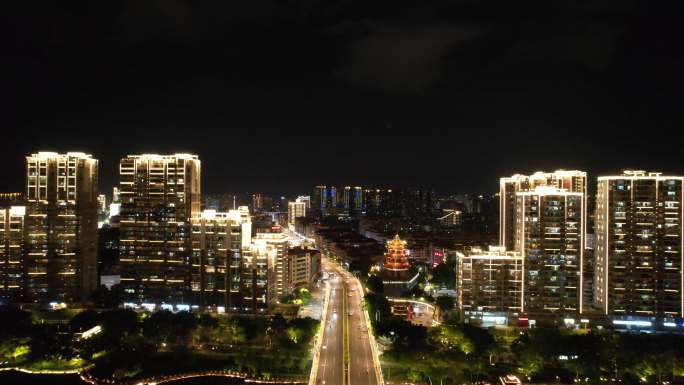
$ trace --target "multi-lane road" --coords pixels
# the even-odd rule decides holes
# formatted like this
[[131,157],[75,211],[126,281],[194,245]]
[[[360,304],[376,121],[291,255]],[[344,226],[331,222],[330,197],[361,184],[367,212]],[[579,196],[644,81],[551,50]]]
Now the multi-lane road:
[[[330,295],[325,313],[326,315],[324,322],[322,334],[322,344],[319,356],[316,384],[335,385],[344,385],[344,339],[342,314],[344,303],[344,285],[341,279],[329,275]],[[326,272],[331,272],[331,264],[325,263],[324,268]]]
[[316,374],[315,383],[329,385],[378,385],[378,375],[374,359],[368,327],[362,305],[363,294],[356,278],[334,263],[324,259],[323,268],[329,275],[330,295],[322,338],[322,342]]

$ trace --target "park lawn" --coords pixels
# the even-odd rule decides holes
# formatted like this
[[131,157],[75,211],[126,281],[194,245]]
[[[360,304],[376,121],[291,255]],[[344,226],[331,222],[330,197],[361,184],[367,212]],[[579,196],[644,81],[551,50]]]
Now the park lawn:
[[297,379],[304,379],[308,378],[311,365],[311,357],[309,353],[303,353],[299,350],[272,349],[235,346],[230,352],[201,352],[193,351],[159,352],[144,356],[135,362],[121,360],[111,356],[103,356],[97,360],[95,366],[91,372],[95,377],[134,380],[152,377],[211,370],[232,370],[249,374],[258,377],[273,377]]

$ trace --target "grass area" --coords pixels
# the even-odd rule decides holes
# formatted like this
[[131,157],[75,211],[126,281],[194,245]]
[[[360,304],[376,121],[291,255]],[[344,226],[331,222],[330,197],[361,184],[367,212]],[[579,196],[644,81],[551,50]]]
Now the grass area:
[[268,378],[276,377],[280,378],[303,379],[307,378],[310,368],[310,360],[306,357],[296,358],[294,352],[268,350],[263,348],[240,349],[230,353],[194,352],[170,352],[156,353],[148,356],[131,366],[121,367],[119,363],[115,364],[112,360],[102,359],[91,372],[95,377],[134,380],[145,378],[191,372],[213,370],[233,370]]
[[77,358],[69,360],[57,359],[41,360],[25,363],[27,364],[22,365],[22,368],[38,371],[44,370],[57,371],[63,371],[80,370],[84,368],[87,364],[84,360]]
[[[212,370],[234,370],[256,377],[303,379],[308,377],[312,359],[311,350],[313,339],[320,326],[320,322],[310,318],[286,318],[279,314],[264,316],[225,315],[217,316],[205,313],[172,312],[138,313],[125,309],[73,311],[66,309],[50,313],[52,322],[46,321],[44,317],[15,307],[0,308],[0,321],[5,321],[5,328],[0,330],[0,366],[22,368],[34,371],[76,371],[86,369],[96,378],[125,381],[163,375]],[[100,332],[85,338],[81,337],[80,332],[100,325]],[[67,323],[61,322],[71,316]]]

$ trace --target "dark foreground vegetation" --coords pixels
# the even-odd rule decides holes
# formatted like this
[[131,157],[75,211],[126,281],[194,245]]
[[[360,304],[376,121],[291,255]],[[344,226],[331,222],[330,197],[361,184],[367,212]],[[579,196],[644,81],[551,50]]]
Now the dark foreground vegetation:
[[[63,313],[63,322],[47,321],[27,311],[5,306],[0,308],[0,361],[3,367],[20,367],[37,370],[87,370],[96,377],[123,380],[191,371],[222,369],[236,370],[250,375],[269,378],[273,377],[304,378],[308,376],[311,360],[310,354],[311,342],[318,328],[318,321],[308,318],[285,319],[279,314],[271,317],[219,316],[184,312],[174,313],[166,311],[143,313],[120,309],[102,311],[86,310],[75,314]],[[100,325],[101,331],[86,338],[82,333]]]
[[458,322],[449,322],[430,328],[414,325],[407,321],[391,316],[389,303],[382,294],[370,292],[365,297],[375,335],[389,347],[381,357],[385,380],[444,385],[487,382],[498,383],[497,378],[506,374],[517,374],[523,381],[537,383],[636,384],[669,384],[684,383],[684,336],[671,334],[645,334],[621,333],[607,330],[601,331],[571,330],[548,326],[531,329],[486,329]]

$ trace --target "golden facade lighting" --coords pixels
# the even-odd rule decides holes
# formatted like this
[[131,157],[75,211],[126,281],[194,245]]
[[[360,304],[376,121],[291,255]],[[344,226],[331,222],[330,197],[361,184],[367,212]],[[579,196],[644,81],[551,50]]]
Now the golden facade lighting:
[[243,237],[250,238],[250,232],[246,230],[252,225],[249,216],[243,217],[243,210],[249,210],[242,206],[239,210],[231,210],[227,212],[217,212],[213,210],[204,210],[200,216],[192,219],[192,250],[190,274],[190,284],[193,294],[194,302],[203,306],[221,306],[227,309],[237,309],[240,304],[241,287],[240,282]]
[[97,227],[98,161],[90,155],[80,152],[71,152],[60,154],[52,152],[39,152],[26,157],[26,199],[27,203],[26,232],[30,240],[26,243],[27,254],[24,262],[28,277],[26,283],[26,293],[29,300],[73,302],[80,301],[96,288],[97,280]]
[[306,203],[298,200],[294,202],[288,202],[288,225],[294,226],[297,218],[306,217]]
[[464,254],[459,255],[458,262],[458,306],[463,314],[475,312],[486,312],[516,314],[524,312],[523,291],[523,259],[520,253],[508,251],[502,247],[490,247],[488,251],[477,248],[472,249]]
[[0,298],[8,300],[23,300],[25,288],[24,281],[25,278],[23,264],[24,232],[24,225],[26,208],[23,206],[12,206],[8,207],[0,208]]
[[684,176],[667,176],[657,172],[635,171],[629,170],[620,175],[598,177],[596,217],[596,232],[595,297],[597,305],[606,315],[633,315],[667,317],[684,317],[684,280],[682,268],[684,264],[684,246],[682,198],[684,194]]
[[191,219],[200,216],[200,191],[201,163],[196,155],[186,154],[161,155],[156,154],[128,155],[121,160],[119,167],[120,181],[119,186],[121,238],[131,242],[122,242],[120,248],[122,281],[126,300],[136,303],[149,302],[185,303],[191,300],[190,269],[190,259],[192,251],[191,230]]
[[499,244],[506,247],[509,250],[514,250],[516,243],[515,237],[516,215],[516,193],[528,191],[532,191],[539,186],[549,186],[573,192],[580,192],[585,194],[585,207],[586,205],[587,183],[587,173],[583,171],[571,170],[557,170],[553,172],[536,172],[530,175],[516,174],[510,177],[506,177],[500,178],[500,191],[499,195],[500,203],[500,221]]
[[519,250],[523,258],[524,277],[523,298],[525,311],[535,314],[570,314],[583,312],[582,294],[586,217],[585,194],[581,192],[574,192],[545,185],[539,185],[532,191],[516,192],[516,250]]

